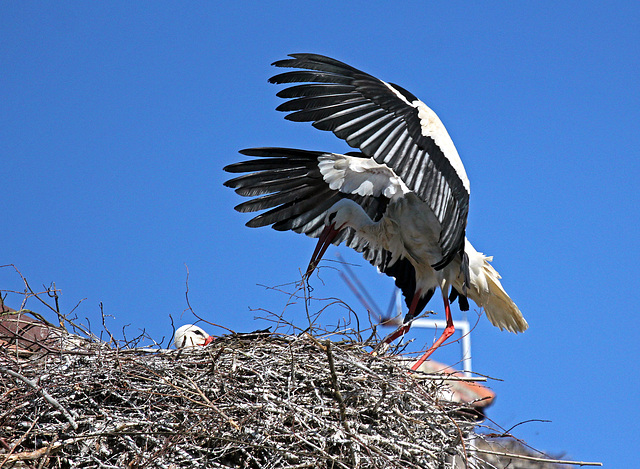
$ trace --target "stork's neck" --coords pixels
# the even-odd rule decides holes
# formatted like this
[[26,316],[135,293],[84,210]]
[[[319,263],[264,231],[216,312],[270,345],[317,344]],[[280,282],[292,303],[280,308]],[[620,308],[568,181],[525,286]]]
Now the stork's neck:
[[388,219],[385,223],[385,217],[378,221],[374,221],[359,204],[350,199],[343,199],[335,204],[333,208],[338,208],[335,219],[336,227],[342,229],[349,227],[355,230],[359,237],[367,241],[371,247],[389,249],[388,242],[389,233],[388,232]]
[[346,216],[345,226],[349,226],[358,232],[359,232],[368,227],[376,224],[360,205],[349,199],[344,199],[344,204],[341,208],[342,213]]

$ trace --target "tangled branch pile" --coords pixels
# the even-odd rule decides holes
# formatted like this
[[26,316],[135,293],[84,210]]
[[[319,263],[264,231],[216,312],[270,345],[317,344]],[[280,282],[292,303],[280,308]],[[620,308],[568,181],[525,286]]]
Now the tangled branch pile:
[[[473,402],[464,405],[446,400],[451,377],[409,375],[404,361],[392,356],[376,357],[365,352],[360,333],[313,330],[325,334],[324,340],[307,333],[288,335],[260,331],[248,334],[233,334],[216,339],[209,347],[165,351],[154,340],[155,348],[137,348],[145,334],[118,343],[102,322],[110,342],[103,342],[88,329],[58,313],[60,327],[51,325],[41,315],[27,310],[15,311],[0,304],[0,468],[95,468],[148,467],[171,468],[199,466],[217,468],[461,468],[560,469],[562,462],[530,450],[506,432],[481,435],[474,432],[474,418],[480,416]],[[578,465],[596,465],[600,463],[569,462]],[[327,335],[342,342],[326,340]]]
[[0,463],[7,467],[212,467],[404,467],[439,467],[453,455],[464,455],[464,439],[470,437],[473,423],[458,415],[458,405],[437,401],[436,387],[445,385],[432,380],[415,381],[392,359],[376,358],[362,352],[358,344],[321,342],[309,336],[255,335],[222,337],[208,347],[181,351],[108,348],[104,343],[88,343],[78,350],[68,350],[25,358],[8,349],[0,350],[0,431],[1,439]]

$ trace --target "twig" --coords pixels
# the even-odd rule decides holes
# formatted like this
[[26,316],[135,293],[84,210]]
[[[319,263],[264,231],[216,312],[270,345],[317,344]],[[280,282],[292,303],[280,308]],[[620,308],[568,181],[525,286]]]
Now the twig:
[[6,368],[0,366],[0,371],[13,377],[19,379],[37,391],[52,405],[60,411],[70,423],[74,430],[78,430],[78,425],[71,414],[55,399],[43,388],[39,386],[33,381],[27,378],[20,374]]
[[328,360],[332,384],[334,388],[335,394],[336,399],[339,405],[340,413],[340,419],[344,426],[346,431],[350,433],[351,431],[348,424],[346,417],[346,408],[344,400],[340,392],[332,351],[332,345],[331,341],[327,339],[325,343],[326,343],[325,348]]
[[582,466],[603,466],[602,462],[599,462],[570,461],[566,460],[542,458],[524,455],[515,454],[503,452],[499,452],[488,450],[476,448],[469,448],[468,451],[473,452],[495,455],[496,456],[507,457],[516,459],[520,459],[532,461],[548,463],[553,464],[562,464]]
[[196,391],[204,400],[208,406],[217,412],[225,418],[229,423],[232,426],[237,430],[241,430],[240,426],[231,418],[227,416],[227,415],[211,402],[200,388],[188,375],[184,375],[190,382]]
[[106,325],[106,320],[102,302],[99,303],[99,304],[102,322],[102,324],[104,331],[106,331],[109,336],[109,341],[107,342],[111,343],[116,346],[118,345],[113,335]]
[[2,463],[0,463],[0,468],[4,467],[4,466],[9,460],[12,456],[15,450],[26,438],[31,432],[37,423],[40,417],[34,419],[29,428],[15,443],[10,449]]
[[486,382],[488,378],[484,377],[474,377],[458,376],[451,374],[440,374],[438,373],[432,374],[416,373],[412,373],[413,378],[418,380],[425,379],[423,380],[450,381],[477,382]]
[[63,446],[63,443],[59,442],[54,442],[53,444],[38,449],[33,451],[25,451],[18,453],[14,454],[10,454],[0,466],[1,468],[7,463],[13,463],[19,461],[35,460],[48,455],[53,451]]

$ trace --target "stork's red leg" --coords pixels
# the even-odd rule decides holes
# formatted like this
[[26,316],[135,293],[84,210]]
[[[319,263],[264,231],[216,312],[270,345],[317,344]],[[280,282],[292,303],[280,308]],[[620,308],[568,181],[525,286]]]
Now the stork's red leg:
[[413,297],[411,305],[408,313],[404,319],[409,318],[408,323],[407,321],[394,332],[386,337],[381,344],[389,344],[394,340],[402,335],[406,334],[410,329],[411,325],[411,321],[414,317],[416,308],[422,292],[418,290]]
[[447,325],[443,332],[441,336],[425,353],[411,368],[413,371],[417,370],[436,349],[447,339],[454,333],[455,329],[450,309],[449,301],[447,295],[443,290],[443,295]]

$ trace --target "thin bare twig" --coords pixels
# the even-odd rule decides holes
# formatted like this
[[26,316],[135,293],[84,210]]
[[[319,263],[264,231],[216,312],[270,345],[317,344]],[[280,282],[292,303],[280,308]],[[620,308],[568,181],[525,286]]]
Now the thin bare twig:
[[71,414],[55,399],[43,388],[33,381],[18,373],[8,369],[4,367],[0,367],[0,372],[7,374],[13,377],[22,381],[34,389],[42,395],[44,399],[61,412],[72,426],[75,431],[78,427],[78,425]]
[[574,461],[557,459],[543,458],[517,454],[474,448],[469,448],[467,451],[472,452],[495,455],[507,458],[519,459],[552,464],[559,464],[583,466],[603,466],[602,462],[594,462]]

